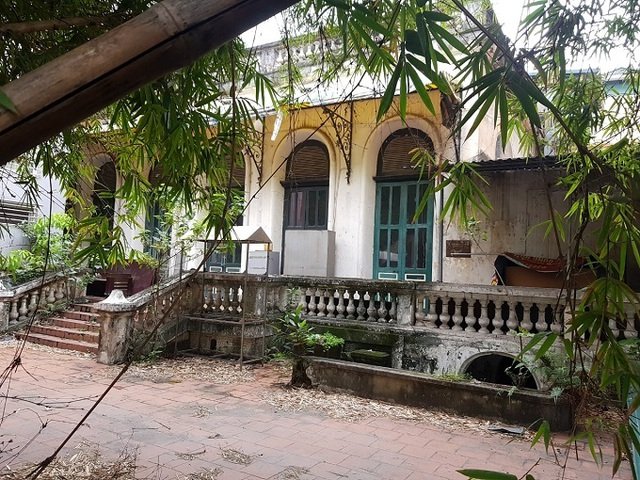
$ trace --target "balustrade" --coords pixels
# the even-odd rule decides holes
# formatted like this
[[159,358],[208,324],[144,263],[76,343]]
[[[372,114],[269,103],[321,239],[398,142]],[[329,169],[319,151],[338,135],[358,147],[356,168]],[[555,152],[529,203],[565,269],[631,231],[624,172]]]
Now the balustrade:
[[[512,335],[519,331],[560,333],[564,330],[565,306],[559,303],[556,290],[533,288],[380,281],[356,279],[330,279],[303,277],[270,277],[260,282],[249,280],[248,292],[260,287],[271,311],[281,311],[292,301],[285,292],[296,292],[293,304],[299,307],[304,317],[327,321],[331,320],[364,323],[377,323],[394,324],[480,335]],[[222,313],[234,316],[242,312],[245,283],[245,276],[217,274],[205,274],[204,287],[203,312]],[[610,322],[621,338],[638,337],[635,312],[630,309],[625,318]]]
[[319,318],[334,318],[340,320],[355,320],[361,322],[396,323],[397,299],[395,294],[383,291],[359,289],[349,290],[345,288],[324,286],[305,287],[300,288],[300,298],[298,303],[302,308],[302,315]]
[[44,281],[41,279],[34,280],[19,286],[12,290],[0,291],[0,302],[4,303],[0,311],[0,328],[7,328],[16,324],[27,321],[38,309],[51,308],[56,302],[60,302],[66,299],[67,295],[66,284],[66,279],[58,275],[52,274],[45,277]]

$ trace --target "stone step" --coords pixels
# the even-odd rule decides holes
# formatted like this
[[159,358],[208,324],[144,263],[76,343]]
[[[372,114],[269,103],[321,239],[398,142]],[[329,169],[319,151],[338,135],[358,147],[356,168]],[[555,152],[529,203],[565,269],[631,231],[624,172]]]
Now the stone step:
[[[29,342],[46,346],[81,352],[97,354],[98,352],[98,345],[94,343],[90,343],[86,342],[60,338],[38,333],[30,333],[27,338]],[[26,334],[24,332],[16,334],[19,339],[24,338]]]
[[100,301],[105,300],[105,297],[85,297],[86,302],[80,303],[74,303],[72,307],[74,311],[89,312],[93,312],[93,304]]
[[52,317],[51,319],[55,326],[66,328],[75,329],[85,331],[98,332],[100,329],[100,324],[96,321],[90,321],[80,320],[72,318],[68,318],[65,313],[65,317]]
[[65,318],[85,321],[88,322],[98,322],[99,318],[99,315],[93,312],[86,311],[70,310],[66,310],[63,312],[61,312],[61,316]]
[[99,333],[94,331],[82,330],[74,328],[69,328],[52,325],[33,325],[31,328],[29,337],[33,333],[46,335],[52,337],[57,337],[63,339],[67,339],[94,344],[97,346],[99,339]]

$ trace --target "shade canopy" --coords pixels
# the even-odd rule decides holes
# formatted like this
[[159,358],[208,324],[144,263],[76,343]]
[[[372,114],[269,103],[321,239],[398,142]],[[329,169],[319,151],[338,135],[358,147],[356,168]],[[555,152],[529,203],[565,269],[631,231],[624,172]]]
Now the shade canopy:
[[[253,226],[237,226],[232,228],[229,234],[229,239],[235,243],[252,244],[271,244],[272,242],[270,238],[261,227]],[[203,241],[217,241],[222,240],[219,238],[217,239],[207,239]]]

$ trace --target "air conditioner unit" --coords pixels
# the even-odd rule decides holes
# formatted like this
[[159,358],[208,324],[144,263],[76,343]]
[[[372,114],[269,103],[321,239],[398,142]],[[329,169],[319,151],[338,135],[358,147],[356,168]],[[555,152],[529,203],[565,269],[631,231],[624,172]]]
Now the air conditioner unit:
[[227,267],[226,269],[226,273],[239,273],[241,272],[241,268],[239,267]]
[[209,272],[212,273],[221,273],[223,270],[221,266],[209,266]]

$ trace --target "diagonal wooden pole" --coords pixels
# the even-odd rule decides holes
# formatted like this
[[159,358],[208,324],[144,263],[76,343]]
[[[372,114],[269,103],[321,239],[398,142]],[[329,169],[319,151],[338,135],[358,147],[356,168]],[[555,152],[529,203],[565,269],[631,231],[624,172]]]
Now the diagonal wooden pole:
[[297,2],[291,0],[164,0],[138,16],[37,69],[0,88],[14,105],[16,113],[0,107],[0,167],[8,162],[63,130],[72,126],[138,88],[171,72],[189,65],[199,58],[245,31]]

